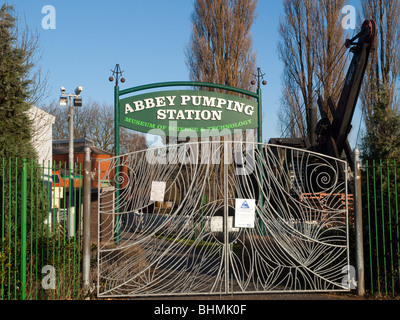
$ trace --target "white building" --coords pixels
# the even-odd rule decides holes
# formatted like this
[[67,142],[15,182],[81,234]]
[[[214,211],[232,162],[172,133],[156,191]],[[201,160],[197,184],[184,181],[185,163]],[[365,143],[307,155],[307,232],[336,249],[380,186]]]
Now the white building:
[[38,155],[38,163],[51,164],[52,160],[52,126],[55,122],[55,116],[52,115],[32,105],[28,112],[29,116],[32,121],[32,143]]

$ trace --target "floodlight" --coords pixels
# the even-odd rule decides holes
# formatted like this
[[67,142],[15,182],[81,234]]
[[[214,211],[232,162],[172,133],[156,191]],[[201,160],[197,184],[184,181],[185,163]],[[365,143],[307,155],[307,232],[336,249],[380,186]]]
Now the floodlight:
[[61,106],[67,106],[68,104],[68,98],[66,97],[60,97],[59,104]]
[[75,94],[78,95],[80,95],[81,91],[82,93],[83,87],[82,86],[78,86],[75,90]]

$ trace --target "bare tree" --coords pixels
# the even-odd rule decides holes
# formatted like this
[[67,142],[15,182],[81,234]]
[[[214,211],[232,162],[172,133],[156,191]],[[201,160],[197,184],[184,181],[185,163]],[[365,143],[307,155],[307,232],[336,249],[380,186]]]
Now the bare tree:
[[[378,102],[379,90],[380,87],[387,92],[388,103],[388,107],[394,110],[399,109],[399,100],[398,96],[400,69],[400,1],[378,0],[364,0],[362,3],[362,9],[364,17],[370,19],[374,19],[377,24],[376,49],[371,51],[370,58],[371,62],[366,71],[367,79],[364,83],[361,99],[362,105],[367,117],[372,115],[374,105]],[[366,124],[368,130],[368,120]]]
[[29,73],[25,75],[25,80],[28,79],[29,83],[28,87],[29,93],[28,104],[36,106],[49,96],[48,85],[48,74],[45,74],[41,66],[42,57],[42,50],[40,44],[40,37],[37,31],[34,32],[28,28],[26,21],[16,13],[15,18],[17,22],[13,37],[18,40],[17,48],[25,52],[24,60],[24,64],[30,67]]
[[186,50],[187,63],[192,81],[198,81],[222,84],[245,89],[249,89],[255,67],[255,59],[256,55],[252,51],[252,43],[251,28],[256,16],[256,12],[257,0],[196,0],[194,4],[194,12],[192,16],[193,30],[190,43]]
[[55,121],[52,126],[52,139],[62,139],[67,138],[68,134],[68,112],[66,107],[60,107],[58,101],[54,100],[46,104],[41,105],[40,108],[47,113],[52,115],[55,117]]
[[146,138],[145,134],[139,133],[125,128],[121,128],[120,131],[120,153],[123,154],[129,153],[137,151],[144,150],[148,147]]
[[304,138],[311,144],[316,143],[315,129],[317,118],[317,90],[325,102],[330,98],[334,103],[339,97],[339,91],[345,76],[345,69],[346,61],[341,59],[345,40],[344,31],[340,21],[341,9],[344,5],[344,0],[283,0],[284,8],[284,17],[281,18],[279,30],[281,39],[278,45],[278,51],[284,67],[282,79],[283,86],[279,119],[283,136]]
[[99,104],[98,102],[89,100],[85,106],[81,108],[75,108],[75,136],[80,137],[88,137],[95,142],[96,146],[102,149],[110,152],[114,150],[114,109],[112,105],[104,104]]
[[[106,104],[99,104],[98,102],[90,100],[79,108],[74,108],[74,137],[79,138],[86,137],[94,141],[96,146],[108,152],[114,152],[114,110],[113,106]],[[42,107],[43,110],[56,117],[53,126],[53,139],[67,139],[69,136],[68,123],[69,111],[67,107],[61,107],[54,101]],[[120,147],[122,152],[126,153],[135,151],[145,149],[147,145],[145,136],[125,128],[121,128],[120,133]]]
[[[109,152],[113,151],[114,143],[114,119],[113,106],[105,104],[101,105],[97,102],[90,101],[79,108],[74,108],[74,137],[77,138],[87,137],[94,141],[97,147]],[[67,139],[69,136],[68,123],[69,115],[69,111],[67,107],[62,107],[55,101],[42,107],[42,109],[55,117],[55,122],[53,125],[53,139]]]
[[366,73],[366,77],[361,94],[361,104],[364,115],[364,120],[366,132],[364,137],[363,150],[363,156],[389,157],[400,154],[400,148],[398,142],[398,138],[400,134],[400,127],[398,123],[400,103],[399,98],[400,54],[400,1],[380,0],[362,0],[362,7],[363,14],[366,19],[374,19],[377,25],[377,33],[375,45],[375,50],[371,50],[370,57],[371,62],[367,68]]

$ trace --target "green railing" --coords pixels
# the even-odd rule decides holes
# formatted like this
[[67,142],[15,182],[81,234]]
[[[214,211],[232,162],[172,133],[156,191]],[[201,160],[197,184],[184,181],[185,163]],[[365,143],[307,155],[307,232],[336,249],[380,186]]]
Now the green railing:
[[396,160],[371,160],[364,163],[362,181],[363,194],[364,248],[365,254],[366,286],[372,294],[380,294],[396,296],[400,295],[400,254],[399,211],[400,199],[399,180],[400,169],[397,165]]
[[[82,177],[83,173],[81,168],[74,168],[72,173],[67,167],[54,164],[50,167],[19,159],[0,159],[0,299],[7,300],[29,299],[33,300],[48,299],[82,299],[82,248],[81,229]],[[400,225],[399,221],[400,191],[400,169],[395,160],[371,160],[364,163],[362,173],[365,273],[366,287],[372,294],[380,294],[396,296],[400,295]],[[79,178],[70,183],[72,175]]]
[[0,187],[1,191],[0,202],[0,299],[4,300],[31,299],[78,299],[81,291],[81,183],[75,181],[74,185],[69,183],[72,176],[82,176],[81,168],[74,168],[73,172],[64,167],[54,165],[52,167],[41,166],[31,161],[16,159],[0,159]]

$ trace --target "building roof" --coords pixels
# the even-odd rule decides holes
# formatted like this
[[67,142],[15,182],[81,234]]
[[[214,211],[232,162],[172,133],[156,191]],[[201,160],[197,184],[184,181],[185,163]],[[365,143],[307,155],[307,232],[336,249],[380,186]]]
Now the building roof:
[[[67,147],[59,147],[57,148],[53,148],[53,155],[68,154],[69,152],[69,148]],[[114,155],[111,153],[96,147],[88,147],[91,149],[91,153],[94,154],[99,154],[110,155]],[[74,147],[74,153],[84,153],[84,150],[86,146],[78,146]]]
[[[88,146],[91,150],[91,154],[95,154],[114,155],[111,153],[106,151],[99,148],[94,145],[95,143],[91,140],[85,137],[86,138],[80,138],[74,139],[74,153],[84,153],[84,149]],[[69,154],[69,140],[67,139],[60,139],[58,140],[54,140],[53,143],[53,155]]]
[[[91,140],[85,137],[83,138],[78,138],[74,139],[74,146],[89,146],[87,147],[93,146],[95,145],[94,141]],[[53,147],[68,147],[69,143],[69,139],[56,139],[58,140],[53,140]]]

